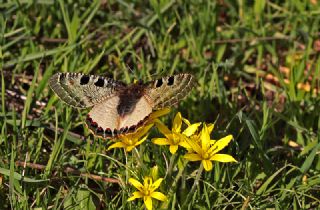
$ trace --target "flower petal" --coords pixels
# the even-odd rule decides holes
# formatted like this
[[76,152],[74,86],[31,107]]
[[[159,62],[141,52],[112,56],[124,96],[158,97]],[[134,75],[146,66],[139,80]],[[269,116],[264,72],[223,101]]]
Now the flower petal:
[[117,142],[109,146],[107,150],[110,150],[116,148],[125,148],[128,146],[122,142]]
[[184,118],[182,118],[183,122],[187,124],[189,127],[191,125],[190,121],[188,119]]
[[145,187],[137,180],[133,178],[130,178],[129,181],[132,185],[140,191]]
[[142,129],[138,131],[139,132],[133,133],[132,138],[139,139],[147,133],[148,133],[148,132],[153,126],[153,124],[149,124],[140,128]]
[[181,129],[182,121],[182,117],[180,112],[178,112],[175,117],[173,123],[172,127],[172,131],[175,132],[180,133]]
[[154,144],[161,145],[170,145],[170,143],[167,138],[153,138],[152,141]]
[[213,161],[226,162],[237,162],[231,155],[225,154],[216,154],[214,155],[209,159]]
[[144,183],[143,184],[145,189],[150,187],[151,186],[152,186],[153,181],[151,177],[147,176],[145,177],[144,178]]
[[152,200],[150,196],[145,196],[144,199],[144,203],[147,209],[148,210],[152,210]]
[[191,149],[191,146],[185,141],[180,141],[179,144],[179,146],[181,146],[185,148],[186,149]]
[[183,133],[185,135],[188,137],[192,135],[196,132],[198,128],[201,124],[202,123],[195,123],[191,125],[184,130]]
[[209,125],[207,126],[209,134],[211,134],[213,129],[214,129],[214,124],[213,123],[209,123],[211,124],[207,124]]
[[171,132],[168,127],[163,124],[160,120],[157,120],[155,123],[156,126],[161,133],[165,135],[170,134]]
[[193,153],[187,153],[189,154],[185,154],[184,157],[185,158],[191,161],[201,161],[202,159],[202,158],[199,154]]
[[151,168],[150,173],[151,176],[153,180],[156,180],[158,178],[159,168],[156,164],[155,166]]
[[184,139],[186,140],[186,141],[194,151],[200,155],[201,155],[203,151],[199,144],[195,141],[197,139],[189,138]]
[[210,145],[210,135],[208,131],[208,129],[206,125],[207,124],[204,124],[202,129],[200,139],[201,137],[201,146],[202,150],[207,151],[209,149]]
[[202,164],[203,164],[205,170],[207,171],[211,171],[213,167],[212,162],[209,160],[202,160]]
[[149,118],[151,119],[155,119],[167,114],[172,110],[169,108],[165,108],[163,109],[162,109],[152,112]]
[[141,144],[142,143],[147,139],[148,135],[146,135],[146,136],[141,139],[141,140],[136,143],[135,142],[135,146],[137,146]]
[[160,185],[163,180],[163,178],[160,178],[156,180],[152,185],[152,190],[156,190]]
[[130,152],[136,147],[134,146],[127,146],[125,150],[126,152]]
[[159,192],[153,192],[151,195],[151,197],[161,201],[163,201],[167,200],[167,198],[163,193]]
[[178,149],[178,145],[170,145],[169,149],[171,154],[175,154]]
[[210,145],[214,145],[216,142],[216,140],[210,140]]
[[141,198],[145,195],[140,192],[136,191],[137,192],[133,192],[133,196],[130,197],[130,199],[129,197],[127,201],[131,201],[137,199],[137,198]]
[[233,136],[231,135],[229,135],[225,137],[220,139],[221,140],[217,140],[215,144],[212,147],[215,149],[209,152],[211,153],[216,153],[218,152],[227,146],[233,138]]

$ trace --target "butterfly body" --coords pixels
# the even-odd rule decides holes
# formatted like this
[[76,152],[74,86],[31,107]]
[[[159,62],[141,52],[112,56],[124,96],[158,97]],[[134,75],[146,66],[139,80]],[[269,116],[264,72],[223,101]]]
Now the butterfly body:
[[72,106],[80,108],[85,108],[92,107],[87,117],[86,122],[90,130],[95,134],[104,138],[113,138],[123,134],[134,132],[138,128],[145,124],[146,121],[153,110],[173,105],[183,98],[192,89],[194,82],[194,77],[190,74],[180,74],[168,77],[164,77],[147,83],[135,83],[128,86],[120,82],[107,78],[91,75],[86,75],[78,73],[58,73],[53,75],[49,82],[50,86],[63,101]]
[[117,110],[119,115],[122,116],[124,116],[131,113],[134,109],[136,105],[145,94],[145,90],[147,87],[146,85],[140,84],[134,84],[129,86],[128,86],[119,91],[119,102],[117,106]]

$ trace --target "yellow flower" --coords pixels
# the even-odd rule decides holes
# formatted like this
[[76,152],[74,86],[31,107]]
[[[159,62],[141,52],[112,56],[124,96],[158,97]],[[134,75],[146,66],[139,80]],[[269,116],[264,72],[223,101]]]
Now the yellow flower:
[[167,199],[165,195],[163,193],[155,191],[160,185],[163,180],[163,178],[157,179],[153,184],[153,181],[151,177],[146,177],[144,178],[144,182],[142,185],[138,180],[131,178],[130,177],[129,181],[134,187],[138,189],[138,191],[134,192],[133,193],[132,197],[131,197],[127,200],[130,201],[134,200],[138,198],[143,198],[144,202],[145,205],[148,210],[151,210],[152,208],[152,198],[162,201],[164,201]]
[[[201,132],[197,132],[195,133],[193,135],[189,136],[188,135],[189,139],[188,138],[189,142],[191,140],[200,144],[201,144]],[[192,153],[194,151],[192,147],[190,145],[186,139],[185,142],[182,144],[180,145],[187,149],[189,153]],[[214,124],[209,124],[207,125],[208,133],[210,134],[212,131],[214,127]],[[214,144],[215,142],[215,140],[210,140],[210,144]],[[186,122],[186,124],[191,124],[188,122]]]
[[204,124],[198,140],[194,138],[190,138],[186,139],[187,143],[189,144],[192,149],[184,157],[185,158],[191,161],[201,161],[205,170],[208,171],[212,170],[212,161],[227,162],[237,162],[231,155],[225,154],[217,154],[217,151],[218,152],[228,145],[231,140],[233,139],[233,135],[229,135],[219,140],[210,140],[210,132],[211,132],[205,124]]
[[159,145],[170,145],[169,149],[171,153],[171,154],[175,154],[178,148],[178,146],[188,147],[188,143],[186,145],[185,138],[190,136],[194,134],[199,126],[201,124],[199,123],[191,124],[189,123],[188,127],[182,132],[181,133],[182,121],[183,119],[180,112],[178,112],[175,117],[173,121],[172,130],[171,130],[160,121],[155,121],[156,126],[161,133],[166,137],[164,138],[156,138],[152,139],[152,143]]
[[[149,124],[147,125],[142,127],[136,131],[136,132],[123,135],[122,134],[119,138],[119,141],[115,143],[108,147],[108,150],[116,148],[124,148],[126,152],[129,152],[136,147],[142,143],[146,140],[148,135],[145,135],[150,129],[153,125],[154,124]],[[143,138],[141,137],[144,136]]]
[[[130,133],[122,135],[119,136],[119,141],[115,143],[108,147],[108,150],[115,148],[124,148],[126,152],[129,152],[136,147],[142,143],[146,140],[148,135],[144,135],[151,129],[154,124],[154,121],[161,116],[162,116],[169,113],[171,109],[166,108],[164,109],[158,110],[150,114],[147,121],[144,126],[143,126],[138,129],[134,133]],[[143,138],[141,137],[144,136]]]

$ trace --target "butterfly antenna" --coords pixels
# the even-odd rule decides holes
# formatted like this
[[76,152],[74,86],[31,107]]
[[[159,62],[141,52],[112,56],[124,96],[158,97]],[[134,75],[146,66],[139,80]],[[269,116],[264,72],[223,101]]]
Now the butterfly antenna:
[[133,75],[134,82],[135,84],[138,80],[139,82],[139,80],[135,74],[134,70],[127,64],[126,65],[127,69],[130,71],[131,75]]
[[134,71],[127,63],[126,65],[127,69],[129,69],[132,74],[134,75]]

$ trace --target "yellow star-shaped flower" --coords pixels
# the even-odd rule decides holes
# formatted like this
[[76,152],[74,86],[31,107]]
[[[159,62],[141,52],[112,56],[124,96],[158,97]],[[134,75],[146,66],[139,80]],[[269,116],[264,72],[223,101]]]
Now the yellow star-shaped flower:
[[192,138],[185,139],[190,146],[192,149],[183,157],[191,161],[201,161],[205,170],[208,171],[212,170],[212,161],[227,162],[237,162],[231,155],[225,154],[217,154],[219,151],[226,147],[233,138],[233,136],[229,135],[219,140],[210,140],[210,133],[212,129],[209,130],[205,123],[198,138],[200,139]]
[[[136,147],[142,143],[146,140],[148,135],[145,135],[150,129],[153,125],[154,124],[150,124],[148,125],[143,127],[139,129],[135,132],[120,136],[118,141],[110,146],[109,145],[108,150],[116,148],[124,148],[126,152],[130,152],[131,151]],[[143,138],[141,137],[144,136]]]
[[128,199],[128,201],[131,201],[139,198],[143,198],[144,202],[145,205],[148,210],[151,210],[152,208],[152,198],[162,201],[164,201],[167,199],[165,195],[163,193],[155,191],[158,189],[160,185],[163,180],[163,178],[157,179],[154,183],[151,177],[146,177],[144,178],[144,182],[143,184],[138,181],[138,180],[131,178],[130,177],[129,181],[134,187],[138,189],[138,191],[134,192],[133,191],[133,196]]
[[183,132],[181,131],[182,123],[183,119],[180,112],[178,112],[175,117],[173,121],[172,130],[171,130],[160,121],[155,122],[156,126],[161,133],[166,137],[164,138],[156,138],[152,139],[152,143],[159,145],[170,145],[169,149],[171,153],[171,154],[175,154],[178,149],[178,146],[188,147],[188,146],[185,141],[185,137],[188,137],[194,134],[200,125],[200,123],[190,124],[188,126]]

